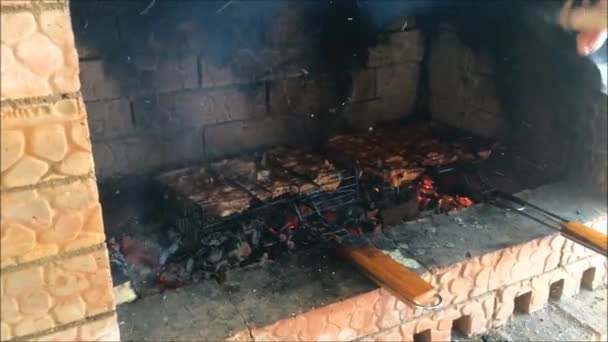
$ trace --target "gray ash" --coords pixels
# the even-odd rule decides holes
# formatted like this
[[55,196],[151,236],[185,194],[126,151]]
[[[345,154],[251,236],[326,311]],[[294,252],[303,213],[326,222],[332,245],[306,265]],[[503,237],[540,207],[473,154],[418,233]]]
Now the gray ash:
[[[326,240],[348,235],[360,235],[381,229],[377,211],[370,211],[358,205],[350,205],[346,207],[321,213],[315,211],[312,207],[294,202],[277,205],[256,212],[254,216],[237,220],[216,228],[214,232],[195,234],[181,234],[176,232],[187,232],[185,228],[171,230],[170,238],[178,242],[180,246],[158,273],[158,282],[161,289],[175,288],[204,279],[213,279],[223,282],[227,270],[278,258],[282,254],[302,250]],[[199,240],[186,240],[193,235],[200,235]],[[204,228],[192,224],[189,229],[195,230]],[[184,224],[184,219],[179,219],[180,224]]]

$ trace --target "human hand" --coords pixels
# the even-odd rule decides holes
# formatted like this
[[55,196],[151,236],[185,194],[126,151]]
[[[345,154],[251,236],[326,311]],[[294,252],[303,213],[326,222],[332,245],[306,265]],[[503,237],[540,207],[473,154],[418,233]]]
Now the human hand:
[[592,54],[600,48],[605,42],[608,36],[608,0],[599,0],[592,4],[590,0],[582,0],[582,6],[574,7],[573,0],[568,0],[562,9],[560,16],[560,22],[563,27],[578,32],[577,37],[577,51],[580,55],[585,56]]

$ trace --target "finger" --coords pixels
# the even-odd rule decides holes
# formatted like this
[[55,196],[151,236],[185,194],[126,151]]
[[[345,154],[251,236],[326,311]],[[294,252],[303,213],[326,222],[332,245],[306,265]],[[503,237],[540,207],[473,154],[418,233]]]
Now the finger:
[[600,31],[596,31],[584,32],[577,34],[577,50],[580,55],[585,56],[593,53],[599,49],[603,45],[606,40],[608,36],[608,32],[605,30]]

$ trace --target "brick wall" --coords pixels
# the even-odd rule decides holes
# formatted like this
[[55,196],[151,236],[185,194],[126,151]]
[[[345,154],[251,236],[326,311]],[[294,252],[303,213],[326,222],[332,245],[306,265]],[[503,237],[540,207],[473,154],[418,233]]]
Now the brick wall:
[[539,28],[542,24],[525,22],[530,18],[518,17],[520,29],[514,31],[510,25],[506,34],[492,25],[486,28],[490,31],[486,42],[462,30],[458,23],[444,25],[431,40],[429,62],[429,107],[433,118],[481,135],[498,138],[509,145],[515,153],[542,170],[549,177],[571,177],[605,193],[608,189],[606,152],[607,120],[608,115],[606,95],[599,92],[599,73],[589,60],[576,56],[576,51],[571,43],[573,38],[556,28]]
[[1,49],[0,106],[1,204],[0,228],[1,232],[0,279],[0,339],[4,341],[19,340],[119,340],[114,305],[112,283],[95,178],[86,109],[80,91],[78,62],[67,1],[32,1],[4,1],[0,2]]
[[[88,1],[72,3],[74,29],[80,58],[82,91],[88,110],[98,179],[102,180],[125,175],[152,173],[164,169],[284,143],[296,144],[313,144],[321,139],[324,113],[341,123],[365,129],[377,121],[398,119],[413,112],[418,90],[418,81],[424,48],[422,34],[412,26],[410,31],[391,31],[385,42],[370,49],[368,63],[362,68],[329,70],[319,66],[317,60],[319,33],[308,15],[319,7],[313,4],[266,2],[232,4],[222,9],[223,1],[216,8],[204,2],[159,3],[142,16],[141,12],[149,2],[102,2]],[[348,100],[338,95],[341,76],[353,79]],[[201,6],[213,13],[202,19]],[[223,21],[215,27],[205,21]],[[227,37],[221,43],[215,40],[223,34]]]
[[430,97],[429,108],[433,118],[451,125],[483,136],[490,137],[504,138],[508,130],[507,120],[502,115],[502,109],[499,97],[494,86],[494,72],[490,56],[482,53],[475,53],[463,44],[455,30],[443,27],[432,40],[431,51],[429,58],[429,91]]

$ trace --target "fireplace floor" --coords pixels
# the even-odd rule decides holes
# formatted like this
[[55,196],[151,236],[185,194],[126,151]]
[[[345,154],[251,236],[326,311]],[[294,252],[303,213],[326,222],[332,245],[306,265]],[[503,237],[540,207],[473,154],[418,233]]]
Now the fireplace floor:
[[377,287],[357,272],[354,268],[338,259],[329,250],[319,248],[292,255],[286,255],[275,262],[243,268],[229,272],[227,281],[222,285],[208,281],[144,298],[136,302],[125,304],[119,307],[119,315],[123,323],[124,339],[140,340],[144,338],[162,340],[220,340],[249,327],[264,326],[284,318],[296,316],[310,310],[372,291]]
[[[236,306],[231,302],[219,300],[223,293],[217,286],[205,283],[179,289],[165,295],[151,296],[135,303],[124,304],[118,307],[118,316],[122,341],[212,341],[219,340],[245,326]],[[551,302],[543,309],[528,315],[523,314],[515,316],[513,320],[506,325],[476,336],[466,337],[454,331],[452,335],[452,342],[488,342],[533,341],[543,340],[560,341],[592,340],[599,333],[606,334],[607,316],[608,288],[604,287],[591,291],[584,291],[573,297],[556,302]],[[591,314],[579,315],[580,311],[589,313],[591,308]]]
[[[577,293],[581,286],[595,288],[606,285],[606,259],[565,240],[555,232],[516,213],[508,212],[484,203],[451,215],[438,215],[392,227],[389,233],[372,237],[375,244],[397,260],[416,270],[440,291],[445,305],[436,312],[413,310],[384,290],[378,288],[354,269],[322,246],[292,254],[288,254],[264,264],[229,271],[222,286],[210,281],[142,299],[137,302],[120,306],[119,314],[125,339],[133,338],[195,340],[215,340],[231,336],[236,340],[309,340],[314,339],[349,340],[360,338],[382,340],[407,339],[416,334],[429,334],[433,340],[440,340],[434,333],[451,334],[452,325],[458,326],[468,334],[479,334],[505,324],[511,320],[515,307],[530,312],[541,310],[549,299],[550,291],[559,288],[564,297]],[[567,217],[596,225],[600,229],[606,229],[606,198],[587,195],[573,184],[557,183],[518,193],[521,197]]]

